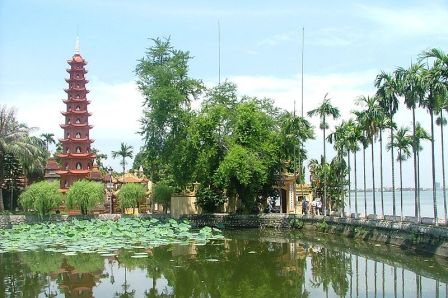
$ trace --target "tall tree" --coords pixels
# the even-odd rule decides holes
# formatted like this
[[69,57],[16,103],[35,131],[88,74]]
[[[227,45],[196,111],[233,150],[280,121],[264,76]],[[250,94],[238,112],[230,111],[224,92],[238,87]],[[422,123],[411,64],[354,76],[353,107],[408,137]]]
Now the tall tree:
[[393,141],[395,143],[388,143],[387,147],[389,150],[394,147],[398,150],[397,159],[398,163],[399,161],[400,179],[400,217],[403,221],[403,196],[402,173],[402,162],[408,159],[411,154],[410,149],[411,147],[412,137],[408,136],[409,130],[407,127],[402,127],[396,131]]
[[[41,159],[37,157],[42,156],[42,147],[37,143],[35,138],[29,136],[29,134],[32,129],[24,124],[17,121],[15,111],[14,109],[10,109],[5,106],[0,106],[0,186],[4,184],[4,179],[5,171],[3,163],[5,154],[9,153],[13,155],[20,163],[24,167],[35,165],[35,163]],[[0,212],[4,210],[2,187],[0,187]]]
[[443,70],[435,61],[432,66],[432,67],[423,69],[422,74],[422,83],[426,92],[425,93],[426,95],[422,102],[422,104],[428,111],[430,115],[431,127],[431,149],[432,171],[433,204],[434,212],[434,217],[436,225],[438,225],[437,195],[436,194],[435,171],[435,159],[434,136],[434,112],[436,112],[440,109],[441,103],[442,98],[446,96],[447,92],[447,88],[446,84],[442,80],[443,74]]
[[46,145],[46,149],[48,153],[49,151],[49,145],[51,144],[55,144],[54,134],[52,133],[44,133],[40,135],[42,139],[45,143]]
[[[416,119],[415,112],[417,106],[424,95],[424,91],[421,82],[421,73],[423,66],[419,63],[411,65],[408,70],[401,67],[397,68],[394,73],[396,79],[398,83],[398,93],[404,97],[404,101],[408,109],[412,109],[413,137],[412,139],[415,140],[416,128]],[[419,173],[417,171],[417,147],[415,143],[412,143],[413,158],[414,166],[414,204],[415,216],[419,223],[421,218],[420,211],[420,199],[418,189],[418,177]]]
[[[390,74],[382,71],[375,79],[375,87],[378,87],[376,94],[378,96],[380,104],[391,123],[393,123],[393,118],[394,114],[398,111],[399,103],[397,96],[398,94],[398,86],[397,82],[394,77]],[[396,216],[395,189],[395,174],[394,157],[393,138],[394,134],[393,132],[394,128],[392,124],[389,128],[390,128],[390,138],[392,146],[391,151],[390,149],[391,155],[392,193],[393,203],[393,215]]]
[[358,216],[358,199],[357,195],[358,191],[357,180],[357,156],[356,152],[360,150],[359,146],[360,142],[365,142],[365,141],[362,129],[356,122],[351,119],[347,123],[346,133],[347,135],[347,142],[349,151],[353,154],[354,160],[354,175],[355,207],[355,218],[359,217]]
[[358,99],[357,103],[365,108],[361,113],[362,119],[360,119],[368,141],[371,145],[372,182],[373,198],[373,211],[375,215],[377,214],[376,201],[375,169],[374,148],[374,140],[378,134],[380,130],[382,122],[382,119],[384,119],[384,114],[379,104],[378,98],[375,96],[371,97],[367,96],[363,96]]
[[444,222],[447,223],[447,205],[446,188],[445,169],[444,148],[444,132],[443,127],[447,125],[447,121],[443,114],[443,110],[448,110],[448,97],[445,97],[442,101],[440,108],[440,113],[436,120],[436,125],[440,126],[441,138],[441,143],[442,173],[442,190],[443,194],[444,212]]
[[418,172],[417,181],[418,197],[420,197],[420,152],[423,151],[423,147],[421,143],[421,142],[425,140],[430,141],[431,137],[429,133],[424,129],[418,121],[416,123],[416,132],[414,137],[413,135],[413,139],[411,143],[411,144],[415,145],[417,154],[417,174]]
[[[335,119],[339,118],[340,114],[339,109],[331,104],[330,99],[326,93],[324,97],[323,102],[316,108],[308,112],[308,116],[312,117],[318,115],[321,121],[320,127],[323,131],[323,150],[324,164],[326,161],[326,130],[329,127],[327,121],[327,117],[331,117]],[[326,196],[326,182],[324,176],[323,189],[324,187],[323,200],[323,209],[324,215],[327,215]]]
[[121,145],[120,150],[111,152],[114,159],[118,157],[121,157],[122,159],[120,162],[123,168],[123,175],[125,174],[126,158],[132,158],[133,156],[133,147],[124,143],[121,143]]
[[178,145],[186,139],[186,132],[192,118],[191,103],[204,89],[201,81],[190,78],[188,72],[188,64],[191,58],[190,53],[186,51],[177,50],[173,48],[169,39],[152,39],[153,46],[146,51],[146,55],[140,60],[136,67],[137,81],[138,88],[144,97],[143,108],[143,113],[140,132],[143,137],[145,155],[153,181],[158,182],[162,173],[173,175],[182,174],[173,170],[173,159],[181,158],[182,154],[176,151],[185,148]]

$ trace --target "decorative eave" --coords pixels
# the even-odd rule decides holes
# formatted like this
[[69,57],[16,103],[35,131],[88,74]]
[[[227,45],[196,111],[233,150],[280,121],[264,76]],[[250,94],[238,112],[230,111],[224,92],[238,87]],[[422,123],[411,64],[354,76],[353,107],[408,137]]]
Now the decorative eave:
[[77,143],[77,142],[81,143],[88,142],[93,143],[94,141],[94,139],[84,138],[70,138],[72,137],[64,139],[60,139],[58,140],[62,143],[72,142]]
[[59,174],[61,176],[65,176],[70,174],[77,175],[85,175],[89,173],[91,171],[89,170],[62,170],[55,173]]
[[84,69],[76,69],[68,68],[65,70],[69,73],[74,72],[84,72],[84,74],[88,73],[88,70]]
[[60,127],[64,129],[67,128],[71,127],[75,128],[79,128],[88,127],[90,129],[94,128],[93,127],[93,125],[89,125],[88,123],[82,123],[78,124],[74,123],[69,123],[71,124],[60,124]]
[[72,87],[70,87],[63,90],[67,93],[74,92],[84,92],[88,93],[91,92],[84,87],[80,88]]
[[59,156],[57,157],[64,158],[77,158],[75,159],[82,158],[86,158],[91,159],[96,157],[96,155],[91,153],[62,153],[57,155]]
[[74,77],[76,78],[67,78],[64,80],[68,83],[75,82],[83,82],[85,84],[89,83],[89,80],[88,80],[84,78],[78,78]]
[[90,116],[93,114],[91,113],[86,110],[75,110],[71,109],[68,111],[61,111],[61,114],[65,116],[70,115],[86,115]]
[[73,104],[79,103],[83,103],[90,104],[91,103],[90,100],[85,99],[87,98],[84,98],[80,99],[70,99],[64,100],[62,101],[66,104],[74,103]]

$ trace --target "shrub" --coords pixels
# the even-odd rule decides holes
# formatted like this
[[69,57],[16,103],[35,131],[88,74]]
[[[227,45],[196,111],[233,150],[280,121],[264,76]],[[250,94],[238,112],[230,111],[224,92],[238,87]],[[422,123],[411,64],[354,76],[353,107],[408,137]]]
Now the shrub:
[[290,227],[294,229],[302,229],[304,225],[304,222],[303,221],[296,218],[290,220]]
[[170,205],[171,201],[171,196],[173,192],[173,189],[169,185],[164,182],[160,182],[153,186],[152,195],[152,197],[154,202],[159,203],[163,205],[165,210],[165,212]]
[[196,204],[199,208],[200,206],[204,212],[207,212],[212,213],[218,211],[224,204],[226,200],[224,196],[221,191],[206,187],[200,187],[196,194]]
[[146,190],[145,186],[141,184],[129,183],[124,185],[123,185],[118,193],[118,196],[120,204],[122,210],[124,210],[124,208],[134,208],[139,206],[139,203],[141,203],[145,197]]
[[40,216],[44,216],[48,214],[50,210],[57,207],[62,203],[63,199],[61,192],[59,190],[59,184],[56,182],[50,182],[43,181],[41,182],[35,183],[26,188],[24,192],[20,195],[19,200],[22,207],[26,210],[33,209],[37,211]]
[[79,180],[81,181],[77,181],[71,186],[66,195],[66,204],[68,208],[78,208],[81,210],[81,214],[85,215],[92,209],[104,200],[104,188],[101,183],[84,180]]

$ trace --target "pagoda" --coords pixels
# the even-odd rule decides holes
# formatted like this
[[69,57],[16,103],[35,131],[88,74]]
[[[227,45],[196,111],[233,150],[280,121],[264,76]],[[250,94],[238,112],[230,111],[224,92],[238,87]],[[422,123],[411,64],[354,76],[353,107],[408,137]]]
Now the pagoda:
[[88,177],[95,156],[91,151],[91,144],[93,141],[89,135],[90,130],[93,126],[89,124],[88,118],[92,115],[88,111],[88,106],[91,102],[86,99],[89,92],[86,88],[88,81],[85,77],[86,71],[85,66],[87,63],[80,54],[79,37],[76,41],[75,53],[71,59],[66,62],[71,66],[67,70],[69,77],[65,80],[68,84],[68,89],[63,90],[67,93],[67,99],[62,101],[67,105],[65,111],[61,112],[64,117],[65,123],[60,125],[64,132],[64,136],[60,141],[62,145],[62,152],[59,156],[61,161],[61,170],[57,172],[60,176],[60,187],[62,191],[67,191],[70,186],[76,181]]

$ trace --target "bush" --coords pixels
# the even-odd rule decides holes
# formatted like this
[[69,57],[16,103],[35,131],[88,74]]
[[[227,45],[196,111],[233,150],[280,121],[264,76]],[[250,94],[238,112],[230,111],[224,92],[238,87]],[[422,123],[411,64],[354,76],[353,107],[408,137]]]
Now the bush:
[[40,216],[44,216],[48,214],[50,210],[57,207],[62,203],[63,199],[61,192],[59,190],[59,186],[58,182],[48,182],[44,181],[42,182],[34,183],[25,189],[22,193],[19,198],[19,202],[25,210],[33,209],[37,211]]
[[290,220],[290,227],[293,229],[302,229],[304,225],[304,222],[303,221],[296,218]]
[[173,192],[173,189],[169,185],[164,182],[160,182],[153,186],[152,195],[152,197],[154,202],[162,204],[164,207],[165,211],[169,208],[171,201],[171,196]]
[[199,208],[200,206],[204,212],[208,212],[211,213],[219,211],[225,203],[226,199],[222,193],[221,191],[206,187],[200,187],[196,194],[196,204]]
[[145,186],[141,184],[129,183],[122,186],[118,193],[118,196],[120,204],[122,210],[124,210],[124,208],[134,208],[139,206],[139,203],[141,203],[145,197],[146,191],[146,190]]
[[104,201],[104,188],[101,183],[84,180],[79,180],[81,181],[77,181],[71,186],[66,195],[66,204],[69,209],[78,208],[81,210],[81,214],[85,215],[92,209],[100,203]]

